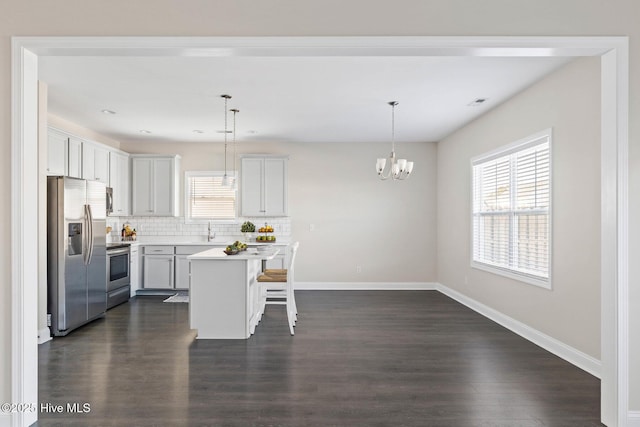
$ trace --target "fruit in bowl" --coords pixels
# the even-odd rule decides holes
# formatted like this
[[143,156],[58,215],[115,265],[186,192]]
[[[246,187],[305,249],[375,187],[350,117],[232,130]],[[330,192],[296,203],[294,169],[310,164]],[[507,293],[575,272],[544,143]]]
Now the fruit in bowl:
[[227,246],[223,252],[228,255],[234,255],[236,254],[241,250],[234,244],[232,245]]
[[246,250],[247,248],[247,244],[244,243],[239,241],[235,241],[230,247],[235,247],[240,251]]

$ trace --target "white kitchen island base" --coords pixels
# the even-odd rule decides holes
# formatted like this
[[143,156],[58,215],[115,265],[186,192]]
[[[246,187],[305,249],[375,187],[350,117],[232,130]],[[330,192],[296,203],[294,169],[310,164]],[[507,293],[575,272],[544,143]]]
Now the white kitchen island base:
[[197,330],[197,339],[247,339],[254,331],[262,315],[263,308],[260,285],[256,279],[261,270],[261,259],[271,259],[277,255],[278,249],[265,253],[246,252],[241,254],[228,256],[219,248],[202,252],[188,257],[190,264],[190,291],[189,312],[191,329]]

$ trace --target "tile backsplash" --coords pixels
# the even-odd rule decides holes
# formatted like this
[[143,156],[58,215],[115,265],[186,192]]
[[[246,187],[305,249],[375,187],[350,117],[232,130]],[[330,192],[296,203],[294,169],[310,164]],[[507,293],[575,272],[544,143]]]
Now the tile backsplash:
[[[153,217],[131,216],[129,217],[108,217],[105,224],[113,228],[108,237],[108,241],[115,242],[120,240],[121,232],[124,224],[129,224],[131,228],[136,228],[138,241],[157,241],[168,238],[185,241],[207,241],[208,222],[186,223],[184,217]],[[235,238],[242,236],[240,229],[242,222],[251,221],[257,229],[267,223],[274,228],[274,234],[279,237],[287,238],[291,237],[291,222],[289,217],[268,218],[258,217],[240,217],[237,223],[221,223],[211,222],[211,227],[216,239]]]

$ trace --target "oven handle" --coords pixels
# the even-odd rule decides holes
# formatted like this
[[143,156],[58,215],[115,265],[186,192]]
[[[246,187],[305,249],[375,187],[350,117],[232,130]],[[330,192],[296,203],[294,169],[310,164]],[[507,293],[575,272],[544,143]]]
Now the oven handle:
[[119,248],[117,249],[107,249],[107,256],[118,255],[125,254],[130,252],[129,248]]

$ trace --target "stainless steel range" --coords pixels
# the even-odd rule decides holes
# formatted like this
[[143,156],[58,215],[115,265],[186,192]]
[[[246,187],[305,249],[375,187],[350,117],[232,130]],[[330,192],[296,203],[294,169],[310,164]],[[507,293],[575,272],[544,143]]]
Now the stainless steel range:
[[107,257],[107,285],[106,289],[107,295],[107,310],[115,306],[128,301],[130,296],[130,273],[129,269],[130,263],[130,248],[128,244],[113,243],[108,245],[106,253]]

